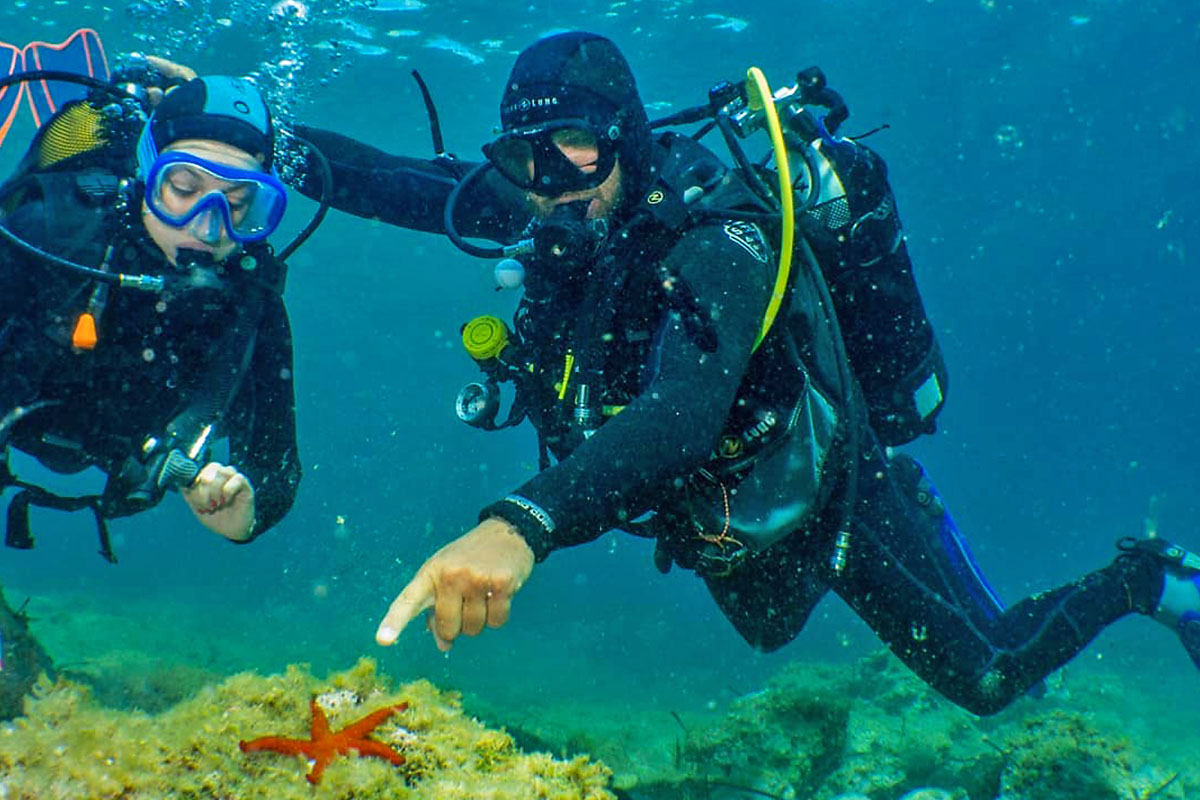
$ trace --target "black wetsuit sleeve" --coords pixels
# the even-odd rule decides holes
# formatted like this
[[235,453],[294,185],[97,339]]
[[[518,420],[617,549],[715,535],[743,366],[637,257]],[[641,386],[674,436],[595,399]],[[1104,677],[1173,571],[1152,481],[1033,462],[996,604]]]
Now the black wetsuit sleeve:
[[[668,265],[688,282],[701,305],[717,322],[718,345],[715,352],[704,353],[684,330],[678,316],[669,315],[660,334],[657,371],[639,396],[562,461],[541,473],[501,501],[484,509],[482,515],[506,519],[518,528],[540,561],[552,550],[584,543],[656,506],[673,488],[674,481],[686,478],[710,458],[746,370],[768,301],[775,272],[774,258],[762,261],[715,224],[690,231],[668,255]],[[759,237],[760,253],[770,253]]]
[[280,298],[273,296],[265,310],[250,371],[246,378],[252,385],[239,395],[253,406],[231,416],[240,423],[230,433],[231,461],[250,481],[255,491],[256,524],[252,536],[257,537],[279,522],[292,506],[301,479],[301,468],[298,456],[294,397],[292,340],[286,311]]
[[[352,138],[325,130],[298,124],[296,131],[298,136],[316,146],[328,161],[333,176],[327,199],[334,208],[362,217],[379,220],[396,226],[434,233],[445,233],[443,210],[451,192],[460,179],[478,164],[445,160],[427,160],[390,154]],[[506,242],[514,240],[529,217],[523,195],[493,172],[489,172],[463,192],[456,209],[455,224],[461,234]],[[296,188],[310,198],[320,199],[322,191],[320,170],[310,156],[302,178]]]

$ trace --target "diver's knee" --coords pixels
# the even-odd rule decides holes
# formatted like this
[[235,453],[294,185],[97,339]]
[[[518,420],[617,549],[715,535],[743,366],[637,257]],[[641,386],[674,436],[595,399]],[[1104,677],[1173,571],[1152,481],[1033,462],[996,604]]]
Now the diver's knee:
[[983,717],[993,715],[1008,707],[1022,692],[1012,682],[1011,678],[998,669],[991,668],[979,676],[962,683],[949,692],[943,692],[948,699],[974,715]]

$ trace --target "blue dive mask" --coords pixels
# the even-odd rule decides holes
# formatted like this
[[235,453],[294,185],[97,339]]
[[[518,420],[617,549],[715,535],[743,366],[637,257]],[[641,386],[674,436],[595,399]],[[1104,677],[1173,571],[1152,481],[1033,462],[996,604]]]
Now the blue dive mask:
[[213,162],[185,152],[169,152],[159,155],[146,126],[138,145],[139,172],[144,182],[146,205],[158,220],[174,227],[187,230],[202,241],[211,243],[219,239],[223,228],[233,241],[243,244],[263,240],[276,230],[286,210],[286,190],[273,169],[270,173],[253,170],[245,170]]

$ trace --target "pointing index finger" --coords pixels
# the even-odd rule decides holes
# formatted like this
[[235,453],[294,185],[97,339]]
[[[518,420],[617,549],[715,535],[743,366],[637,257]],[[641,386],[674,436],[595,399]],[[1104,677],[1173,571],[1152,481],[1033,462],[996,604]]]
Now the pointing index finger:
[[433,606],[435,598],[434,581],[423,568],[394,600],[376,632],[376,642],[384,647],[393,644],[407,625],[422,612]]

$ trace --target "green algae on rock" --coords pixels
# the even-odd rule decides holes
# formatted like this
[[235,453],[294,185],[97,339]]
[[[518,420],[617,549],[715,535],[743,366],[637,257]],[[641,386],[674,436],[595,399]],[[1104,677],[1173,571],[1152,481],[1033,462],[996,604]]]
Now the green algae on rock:
[[[718,797],[766,797],[812,800],[1181,800],[1200,796],[1200,769],[1193,765],[1194,738],[1167,737],[1138,687],[1101,670],[1088,670],[1065,683],[1060,678],[1043,699],[1024,698],[999,715],[980,719],[941,698],[890,654],[881,652],[849,665],[793,663],[774,676],[763,689],[736,698],[723,713],[614,710],[610,720],[602,709],[573,708],[571,721],[553,707],[525,710],[517,736],[529,733],[558,752],[577,752],[576,742],[602,757],[616,773],[616,784],[638,800],[711,800]],[[637,731],[637,746],[627,740],[630,730]]]
[[292,665],[283,675],[238,674],[157,715],[101,708],[85,687],[65,681],[40,681],[26,707],[27,715],[0,729],[0,782],[5,800],[64,798],[143,800],[163,798],[238,798],[242,800],[311,800],[315,792],[305,779],[307,765],[299,758],[250,759],[238,749],[238,741],[268,732],[304,736],[311,719],[309,703],[314,696],[336,727],[381,707],[408,702],[409,712],[380,726],[373,736],[403,752],[407,761],[400,768],[374,759],[341,758],[329,766],[318,790],[321,798],[351,799],[460,800],[483,797],[500,800],[536,797],[552,800],[615,800],[607,788],[612,773],[602,764],[582,756],[564,762],[543,754],[520,752],[506,733],[489,729],[462,712],[458,696],[422,680],[393,688],[377,673],[372,659],[363,659],[353,668],[320,681],[302,667]]
[[1065,698],[1024,699],[996,717],[979,718],[942,699],[891,656],[883,653],[844,667],[795,664],[784,669],[763,691],[736,701],[723,719],[688,736],[683,753],[690,766],[712,777],[767,790],[773,794],[824,800],[853,791],[877,800],[892,800],[915,792],[964,800],[1112,800],[1185,798],[1200,790],[1200,769],[1181,774],[1168,769],[1148,748],[1133,744],[1118,716],[1095,712],[1114,705],[1109,693],[1090,698],[1085,690]]

